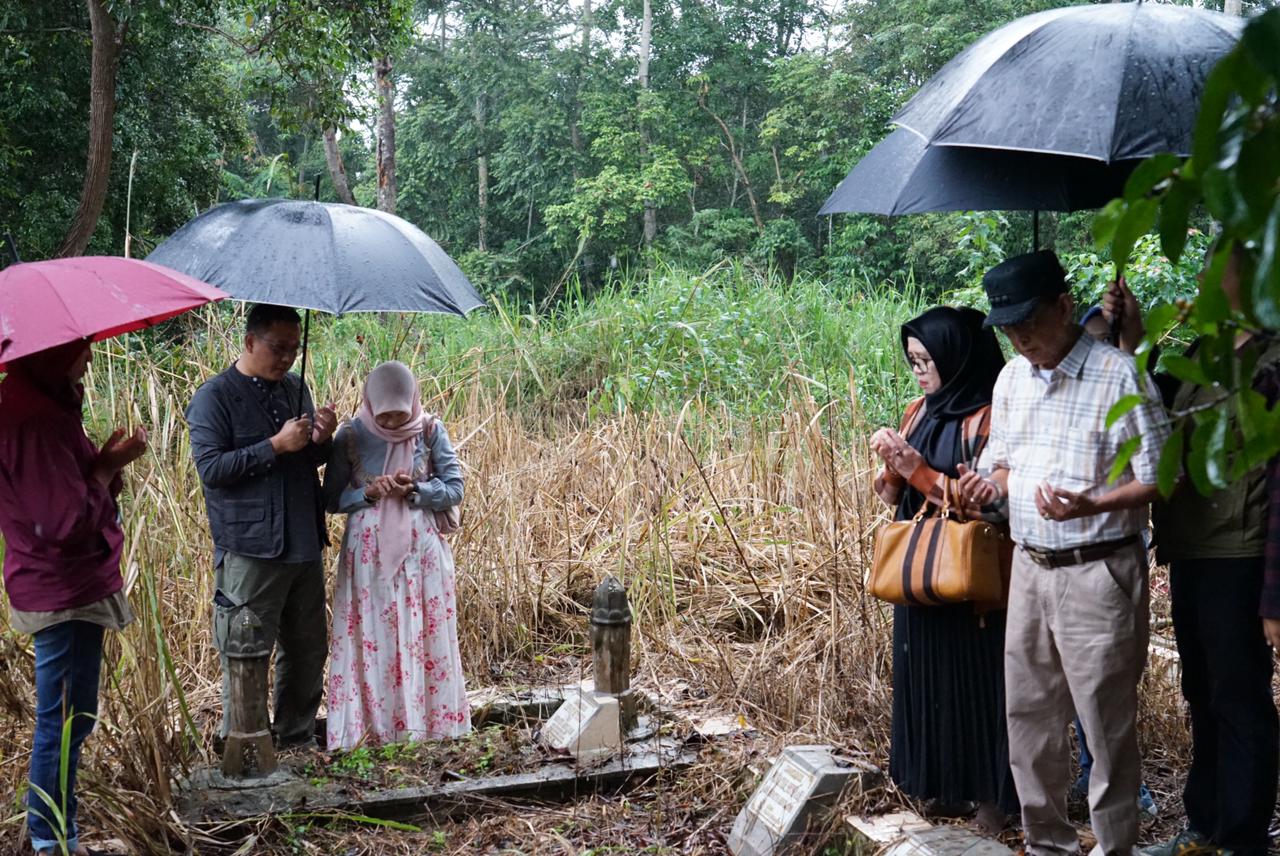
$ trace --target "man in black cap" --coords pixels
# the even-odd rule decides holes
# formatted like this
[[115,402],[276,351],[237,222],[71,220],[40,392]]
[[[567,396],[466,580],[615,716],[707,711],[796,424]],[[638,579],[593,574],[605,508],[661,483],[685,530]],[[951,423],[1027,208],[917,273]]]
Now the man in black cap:
[[[1044,251],[1008,259],[984,275],[984,286],[992,307],[985,324],[1000,327],[1020,356],[1005,365],[994,388],[990,438],[977,472],[962,472],[960,491],[981,505],[1007,497],[1015,554],[1008,609],[1005,662],[1010,759],[1021,803],[1027,852],[1039,856],[1075,854],[1079,838],[1065,811],[1071,779],[1067,726],[1075,710],[1087,731],[1094,760],[1089,789],[1092,828],[1098,843],[1093,854],[1131,854],[1137,841],[1140,764],[1136,729],[1137,687],[1146,659],[1149,605],[1146,555],[1140,535],[1147,525],[1149,504],[1156,496],[1158,456],[1169,431],[1155,389],[1130,356],[1085,334],[1075,322],[1064,272],[1054,252]],[[1110,425],[1107,412],[1126,395],[1142,400]],[[1131,453],[1114,484],[1107,478],[1118,460]]]

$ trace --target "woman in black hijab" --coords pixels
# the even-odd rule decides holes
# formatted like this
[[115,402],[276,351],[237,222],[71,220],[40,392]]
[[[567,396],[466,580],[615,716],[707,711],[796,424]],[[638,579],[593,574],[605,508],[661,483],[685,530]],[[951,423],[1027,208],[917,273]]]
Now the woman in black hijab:
[[[998,832],[1018,804],[1009,767],[1003,680],[1004,611],[979,612],[972,603],[943,606],[894,606],[893,711],[890,774],[903,793],[930,802],[935,813],[957,814],[977,803],[977,821],[985,832]],[[924,394],[906,407],[900,430],[882,429],[871,438],[871,446],[886,464],[875,485],[879,497],[896,508],[895,520],[911,519],[925,503],[941,507],[945,491],[954,491],[962,467],[973,467],[988,437],[992,388],[1005,361],[992,331],[982,327],[983,315],[975,310],[936,306],[901,328],[902,346],[913,375]]]

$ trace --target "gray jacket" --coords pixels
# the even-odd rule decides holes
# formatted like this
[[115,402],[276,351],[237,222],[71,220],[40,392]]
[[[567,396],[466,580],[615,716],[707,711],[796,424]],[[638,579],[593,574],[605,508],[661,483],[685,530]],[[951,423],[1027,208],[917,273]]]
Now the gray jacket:
[[[363,426],[359,418],[354,418],[339,428],[334,439],[324,484],[327,508],[332,513],[350,513],[373,506],[365,499],[364,489],[373,478],[382,475],[388,444]],[[462,469],[443,423],[437,420],[431,432],[429,447],[424,436],[416,441],[411,474],[418,488],[407,498],[412,507],[440,511],[459,505],[463,499],[464,483]]]
[[[321,547],[327,544],[322,495],[316,469],[326,461],[332,442],[319,446],[313,444],[299,452],[276,456],[269,441],[277,430],[250,381],[233,366],[202,384],[186,410],[193,456],[202,484],[218,563],[225,551],[258,559],[275,559],[284,553],[287,521],[286,482],[292,480],[296,495],[306,496],[315,516]],[[283,382],[290,400],[296,401],[301,390],[303,412],[314,418],[314,403],[296,374],[287,374]]]

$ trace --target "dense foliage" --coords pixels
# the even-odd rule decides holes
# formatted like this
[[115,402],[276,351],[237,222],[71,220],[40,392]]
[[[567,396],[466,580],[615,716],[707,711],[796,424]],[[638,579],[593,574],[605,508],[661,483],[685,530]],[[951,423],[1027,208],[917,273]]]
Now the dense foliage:
[[[995,26],[1061,0],[881,0],[832,4],[811,0],[683,0],[651,6],[651,57],[640,80],[644,8],[640,0],[455,0],[322,3],[315,0],[136,0],[104,4],[124,31],[109,194],[88,251],[120,253],[127,227],[144,252],[197,210],[230,197],[310,194],[313,177],[326,173],[322,129],[340,128],[338,145],[357,202],[375,205],[377,126],[371,57],[394,56],[398,211],[438,239],[488,292],[541,301],[561,295],[570,279],[594,290],[629,268],[648,268],[657,259],[698,270],[727,258],[856,283],[911,282],[931,295],[973,285],[984,266],[1031,245],[1027,215],[815,216],[818,207],[851,165],[887,132],[886,121],[920,84],[965,46]],[[26,258],[51,255],[77,204],[87,142],[90,43],[87,4],[16,0],[0,13],[0,228],[13,231]],[[1085,214],[1045,218],[1044,232],[1072,262],[1084,291],[1095,291],[1107,254],[1092,262]],[[1165,265],[1166,296],[1195,287]],[[645,208],[653,210],[654,236],[645,240]],[[339,198],[326,179],[321,198]]]

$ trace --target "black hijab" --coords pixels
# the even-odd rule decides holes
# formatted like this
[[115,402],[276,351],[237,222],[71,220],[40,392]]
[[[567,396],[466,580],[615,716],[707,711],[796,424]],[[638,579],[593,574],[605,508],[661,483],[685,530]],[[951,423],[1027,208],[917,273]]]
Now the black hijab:
[[[993,331],[982,326],[984,315],[977,310],[934,307],[901,327],[901,342],[905,354],[909,336],[918,339],[928,352],[941,379],[941,389],[925,396],[924,411],[905,439],[924,459],[930,467],[951,477],[958,477],[957,464],[973,465],[963,446],[963,422],[965,417],[990,404],[995,381],[1004,364],[1004,358]],[[912,516],[924,501],[923,495],[909,487],[904,493],[898,512],[899,519]]]

